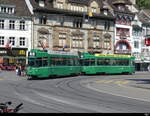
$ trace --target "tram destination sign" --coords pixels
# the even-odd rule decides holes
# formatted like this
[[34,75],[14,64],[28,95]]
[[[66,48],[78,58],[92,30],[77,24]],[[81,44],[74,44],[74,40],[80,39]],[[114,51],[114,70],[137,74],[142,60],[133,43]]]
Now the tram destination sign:
[[78,54],[74,52],[70,52],[60,51],[53,51],[49,50],[48,53],[48,54],[52,54],[63,55],[67,55],[78,56]]

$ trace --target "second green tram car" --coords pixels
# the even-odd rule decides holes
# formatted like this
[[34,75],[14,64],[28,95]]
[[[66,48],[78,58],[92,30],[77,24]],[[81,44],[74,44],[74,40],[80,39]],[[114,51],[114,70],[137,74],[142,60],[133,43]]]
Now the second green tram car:
[[28,66],[26,72],[28,77],[30,77],[27,79],[30,79],[34,77],[39,78],[45,78],[59,76],[66,76],[75,75],[79,75],[81,71],[81,67],[79,63],[79,58],[78,54],[73,53],[69,52],[57,51],[47,51],[45,52],[41,50],[33,49],[29,52],[28,57]]
[[136,59],[132,56],[128,55],[110,54],[96,54],[82,53],[81,58],[81,62],[82,68],[81,70],[83,74],[131,74],[135,72],[134,59]]

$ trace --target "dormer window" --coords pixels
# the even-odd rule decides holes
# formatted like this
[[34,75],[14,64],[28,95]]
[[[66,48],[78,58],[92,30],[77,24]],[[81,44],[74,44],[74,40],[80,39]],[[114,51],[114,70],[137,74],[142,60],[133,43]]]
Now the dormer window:
[[108,10],[104,10],[103,13],[104,11],[104,15],[108,15]]
[[63,9],[63,2],[57,2],[57,8],[62,9]]
[[39,5],[40,7],[44,7],[45,5],[45,0],[39,0]]
[[6,13],[6,7],[1,7],[1,11],[2,13]]
[[93,13],[97,13],[96,12],[97,9],[94,7],[91,8]]
[[8,8],[8,14],[12,14],[13,12],[13,8]]
[[15,10],[14,6],[11,6],[3,5],[1,6],[0,7],[0,12],[3,13],[14,14],[14,8]]
[[124,11],[125,9],[124,5],[118,5],[118,10],[120,10]]

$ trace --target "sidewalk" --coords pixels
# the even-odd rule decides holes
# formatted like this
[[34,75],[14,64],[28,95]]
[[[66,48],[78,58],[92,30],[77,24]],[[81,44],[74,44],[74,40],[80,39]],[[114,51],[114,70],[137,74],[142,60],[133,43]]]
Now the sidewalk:
[[0,73],[0,78],[7,80],[12,80],[16,81],[19,80],[23,80],[28,79],[24,76],[20,76],[16,75],[16,72],[14,71],[6,71],[2,70]]

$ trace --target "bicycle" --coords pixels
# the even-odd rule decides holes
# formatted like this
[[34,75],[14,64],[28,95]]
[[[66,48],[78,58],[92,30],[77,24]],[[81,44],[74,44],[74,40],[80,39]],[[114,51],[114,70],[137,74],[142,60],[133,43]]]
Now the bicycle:
[[23,106],[22,108],[23,103],[21,103],[14,108],[14,109],[8,107],[13,103],[10,101],[4,103],[0,103],[0,113],[16,113],[23,108]]

